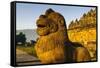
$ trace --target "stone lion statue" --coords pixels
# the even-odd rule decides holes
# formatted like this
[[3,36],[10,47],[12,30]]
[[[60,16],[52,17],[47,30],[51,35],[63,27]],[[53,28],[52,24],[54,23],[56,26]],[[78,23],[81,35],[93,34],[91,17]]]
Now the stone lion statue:
[[50,8],[51,9],[46,10],[45,14],[44,15],[40,15],[40,16],[36,23],[37,25],[37,32],[40,37],[39,37],[35,46],[35,48],[37,56],[43,64],[56,63],[71,62],[77,62],[86,61],[90,61],[90,56],[88,50],[80,44],[78,43],[71,42],[68,38],[66,25],[64,17],[60,14],[61,13],[56,12]]

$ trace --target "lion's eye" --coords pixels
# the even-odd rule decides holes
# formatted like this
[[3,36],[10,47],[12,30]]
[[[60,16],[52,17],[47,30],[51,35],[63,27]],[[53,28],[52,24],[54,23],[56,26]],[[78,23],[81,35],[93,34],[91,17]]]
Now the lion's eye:
[[60,25],[64,25],[64,21],[62,20],[59,21]]

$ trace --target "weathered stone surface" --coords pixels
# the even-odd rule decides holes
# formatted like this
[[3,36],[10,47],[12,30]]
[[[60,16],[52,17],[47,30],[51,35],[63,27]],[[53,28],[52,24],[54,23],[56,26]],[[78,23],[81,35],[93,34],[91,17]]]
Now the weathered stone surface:
[[42,63],[55,63],[70,62],[75,62],[86,61],[90,61],[90,56],[86,48],[82,46],[80,45],[82,44],[77,43],[73,43],[68,39],[67,30],[64,18],[60,13],[53,11],[55,10],[49,9],[45,12],[45,14],[44,15],[40,15],[40,16],[36,23],[37,25],[37,32],[40,36],[37,41],[36,46],[35,44],[35,48],[38,58],[40,59]]

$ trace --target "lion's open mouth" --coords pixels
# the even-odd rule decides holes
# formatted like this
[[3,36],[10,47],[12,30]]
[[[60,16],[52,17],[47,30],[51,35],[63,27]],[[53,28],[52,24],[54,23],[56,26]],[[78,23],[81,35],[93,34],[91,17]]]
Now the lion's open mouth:
[[41,28],[46,27],[46,25],[40,24],[36,25]]

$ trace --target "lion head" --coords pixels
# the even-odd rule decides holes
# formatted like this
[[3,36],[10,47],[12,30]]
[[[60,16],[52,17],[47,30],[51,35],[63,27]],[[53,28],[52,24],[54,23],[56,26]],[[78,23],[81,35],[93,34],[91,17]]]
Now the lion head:
[[44,15],[40,15],[40,16],[36,23],[38,28],[37,29],[37,33],[41,36],[43,36],[53,33],[62,29],[65,29],[66,28],[65,19],[64,18],[60,13],[56,12],[50,8],[50,9],[47,10]]

